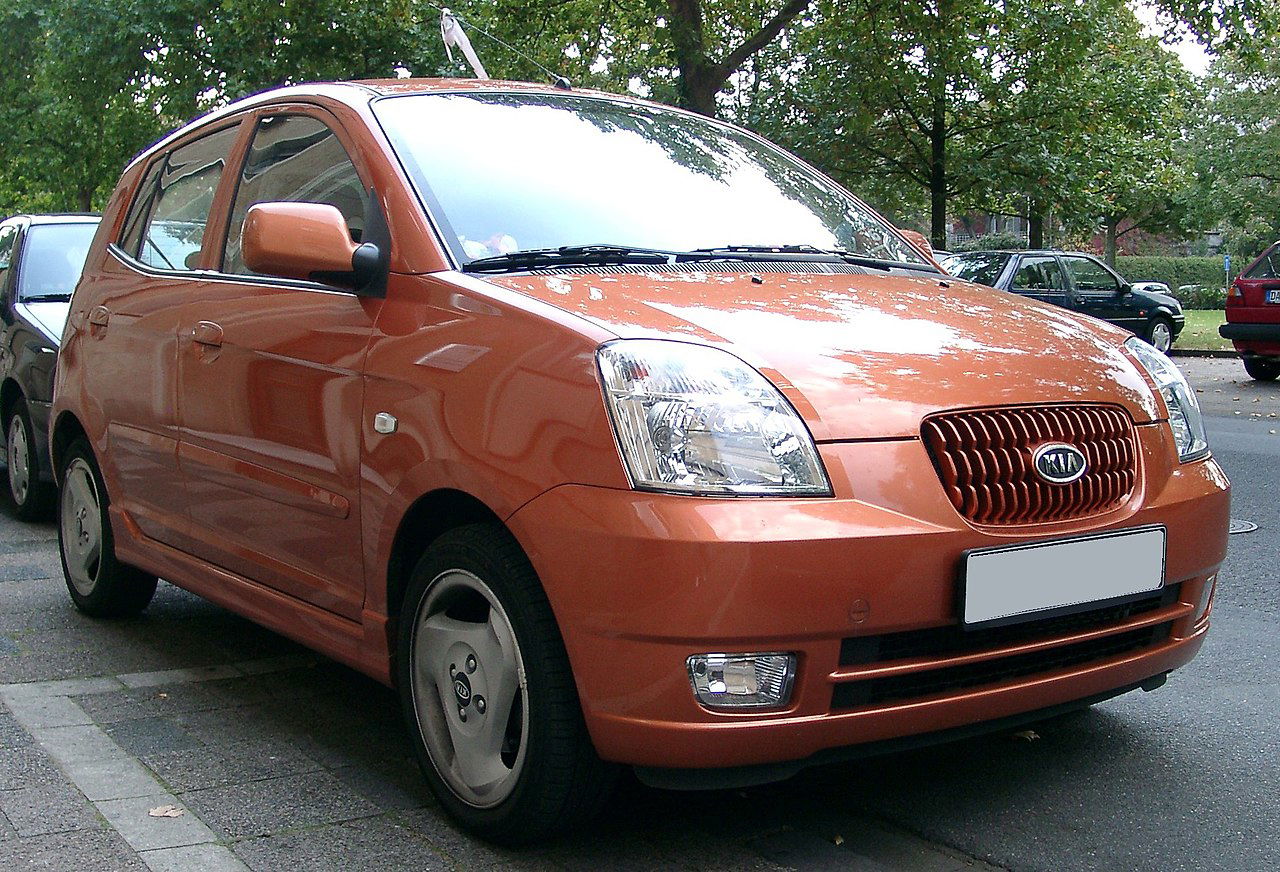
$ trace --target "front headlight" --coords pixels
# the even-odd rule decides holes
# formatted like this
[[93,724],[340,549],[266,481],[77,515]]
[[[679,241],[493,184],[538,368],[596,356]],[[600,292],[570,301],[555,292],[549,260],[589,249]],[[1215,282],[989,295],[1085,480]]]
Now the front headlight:
[[600,347],[597,357],[617,440],[634,487],[676,493],[751,495],[830,495],[832,491],[812,438],[802,420],[776,387],[753,368],[724,350],[674,340],[618,340]]
[[1193,390],[1179,369],[1169,358],[1141,339],[1134,337],[1125,342],[1125,347],[1145,370],[1155,383],[1161,394],[1168,410],[1169,420],[1181,461],[1186,462],[1208,455],[1207,437],[1200,409]]

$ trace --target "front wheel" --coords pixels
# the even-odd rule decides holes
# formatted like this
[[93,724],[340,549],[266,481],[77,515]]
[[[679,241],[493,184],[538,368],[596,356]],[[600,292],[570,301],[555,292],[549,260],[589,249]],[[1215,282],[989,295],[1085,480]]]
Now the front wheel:
[[581,823],[598,811],[614,780],[615,768],[599,761],[587,735],[569,663],[551,608],[531,565],[513,538],[501,528],[478,525],[447,532],[431,545],[414,570],[401,615],[397,675],[404,713],[419,762],[433,792],[454,818],[476,835],[501,844],[521,844],[543,839]]
[[1244,368],[1249,376],[1258,381],[1275,381],[1280,375],[1280,360],[1257,357],[1243,357]]
[[1172,321],[1165,316],[1155,316],[1148,324],[1144,336],[1145,340],[1159,351],[1167,354],[1171,348],[1174,341]]
[[54,488],[51,483],[41,481],[41,472],[35,445],[34,431],[23,399],[19,399],[10,411],[6,423],[8,479],[9,493],[15,516],[24,521],[42,520],[48,516],[54,502]]
[[116,559],[105,485],[90,446],[82,439],[77,439],[67,450],[61,466],[58,518],[59,545],[65,579],[72,601],[80,611],[95,617],[121,617],[134,615],[146,608],[155,593],[157,578]]

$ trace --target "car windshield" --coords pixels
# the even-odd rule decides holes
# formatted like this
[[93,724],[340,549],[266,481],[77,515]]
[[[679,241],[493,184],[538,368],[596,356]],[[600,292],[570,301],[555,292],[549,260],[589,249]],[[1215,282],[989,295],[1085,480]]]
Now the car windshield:
[[682,252],[729,246],[809,246],[932,269],[894,229],[861,202],[796,159],[743,131],[697,116],[637,103],[571,94],[443,93],[394,96],[374,101],[376,115],[422,197],[430,207],[459,262],[528,250],[602,244]]
[[942,264],[947,271],[958,279],[991,286],[996,284],[1010,257],[1008,253],[971,253],[973,254],[954,255],[944,260]]
[[97,222],[77,222],[62,224],[35,224],[29,228],[19,267],[19,300],[37,300],[44,297],[70,296],[80,277],[89,247],[97,230]]

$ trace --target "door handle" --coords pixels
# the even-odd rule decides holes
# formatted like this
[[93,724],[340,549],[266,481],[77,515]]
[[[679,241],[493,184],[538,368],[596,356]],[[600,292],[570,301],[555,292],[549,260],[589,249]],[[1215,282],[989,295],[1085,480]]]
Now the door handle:
[[93,326],[103,327],[107,326],[110,314],[110,310],[107,307],[99,305],[91,309],[88,315],[88,323]]
[[202,345],[213,347],[221,347],[223,340],[223,330],[219,324],[207,321],[199,321],[192,330],[192,337],[195,342]]

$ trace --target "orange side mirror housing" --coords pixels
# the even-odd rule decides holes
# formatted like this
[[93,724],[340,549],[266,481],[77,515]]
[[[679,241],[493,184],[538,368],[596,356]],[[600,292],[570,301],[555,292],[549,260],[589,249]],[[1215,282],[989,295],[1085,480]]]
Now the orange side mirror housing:
[[359,293],[372,283],[380,266],[385,271],[385,258],[373,243],[358,244],[353,242],[341,212],[332,205],[301,202],[268,202],[253,205],[248,210],[241,230],[242,254],[245,265],[254,272],[266,275],[351,286]]
[[917,231],[903,228],[898,228],[898,232],[927,258],[927,260],[941,271],[946,272],[934,256],[934,251],[928,239],[921,233]]

